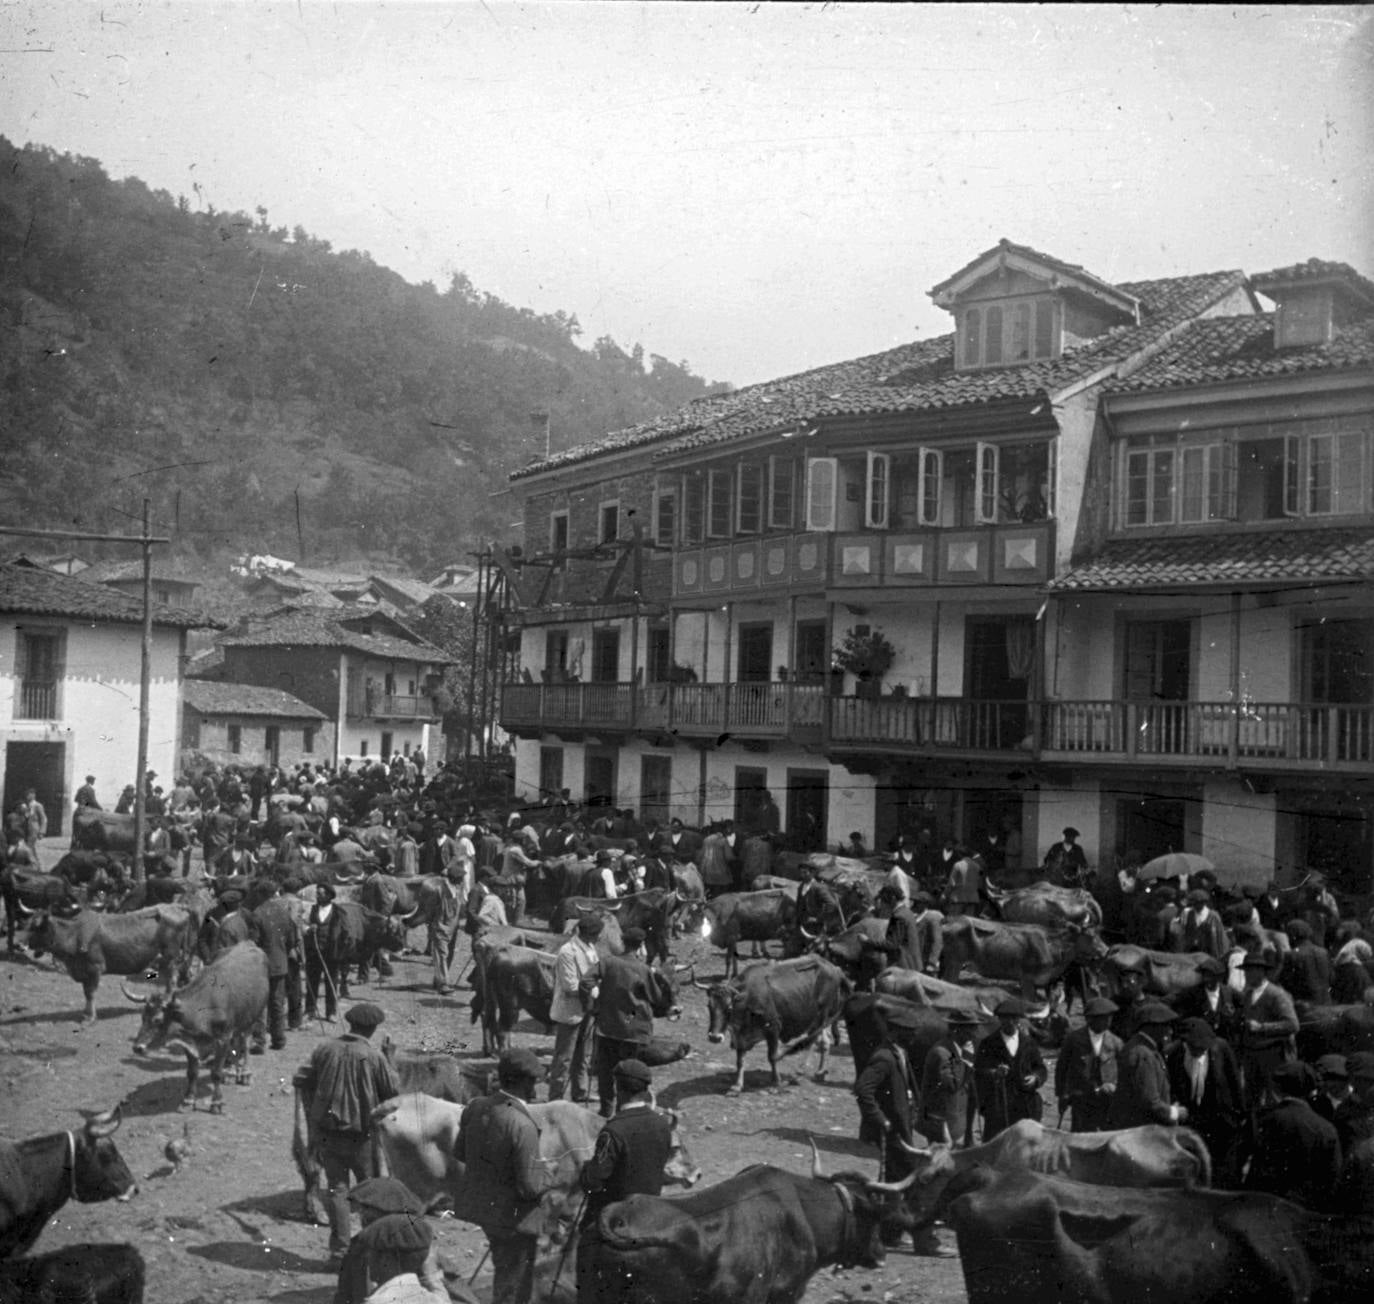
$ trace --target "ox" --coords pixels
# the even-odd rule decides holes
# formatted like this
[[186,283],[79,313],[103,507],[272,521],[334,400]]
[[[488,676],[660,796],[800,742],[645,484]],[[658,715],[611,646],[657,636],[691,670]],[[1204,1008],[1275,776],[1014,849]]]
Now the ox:
[[71,1198],[86,1203],[115,1199],[125,1202],[137,1193],[137,1185],[111,1138],[120,1123],[120,1109],[89,1115],[82,1129],[53,1133],[16,1142],[0,1139],[0,1260],[23,1254],[34,1244],[53,1215]]
[[83,807],[73,815],[71,849],[113,852],[132,856],[136,848],[135,817],[131,814],[120,814]]
[[549,928],[556,933],[565,933],[580,918],[593,913],[614,918],[622,931],[626,928],[637,927],[645,933],[647,954],[650,960],[667,961],[669,957],[669,937],[673,917],[681,902],[676,893],[662,889],[652,889],[613,900],[580,897],[569,897],[558,903],[549,919]]
[[1113,996],[1119,989],[1119,979],[1122,968],[1140,967],[1145,975],[1143,989],[1145,993],[1170,1001],[1201,983],[1200,965],[1212,957],[1203,952],[1171,953],[1126,944],[1111,946],[1101,967]]
[[133,1046],[135,1055],[149,1054],[169,1044],[180,1044],[187,1059],[186,1090],[180,1107],[194,1110],[200,1059],[208,1059],[212,1086],[210,1112],[223,1113],[222,1085],[224,1068],[231,1051],[237,1054],[236,1081],[243,1085],[250,1080],[247,1051],[248,1034],[263,1015],[268,1001],[268,964],[266,954],[251,942],[241,942],[223,952],[194,979],[171,996],[136,997],[126,991],[130,999],[144,1005],[142,1024]]
[[[906,1011],[915,1027],[911,1028],[893,1026],[888,1029],[906,1052],[913,1069],[923,1066],[930,1049],[948,1035],[948,1026],[945,1019],[933,1008],[890,995],[857,993],[844,1002],[842,1016],[849,1042],[856,1075],[862,1072],[872,1054],[882,1040],[883,1030],[873,1012],[880,1011],[885,1016],[898,1009]],[[987,1032],[985,1028],[978,1034],[979,1038]]]
[[97,1244],[83,1243],[40,1255],[0,1263],[0,1304],[34,1304],[38,1302],[79,1301],[83,1304],[144,1304],[145,1266],[141,1253],[131,1245],[116,1243]]
[[155,967],[165,991],[171,991],[174,974],[186,975],[195,942],[196,921],[192,913],[180,905],[154,906],[131,914],[104,915],[87,909],[68,919],[46,914],[37,919],[29,938],[35,958],[50,952],[83,987],[85,999],[84,1019],[95,1021],[94,999],[103,973],[121,976],[142,975]]
[[860,991],[871,990],[876,976],[889,966],[898,949],[887,941],[888,920],[866,915],[834,935],[813,936],[802,927],[801,935],[817,953],[838,966]]
[[[379,1105],[373,1113],[373,1126],[391,1175],[397,1177],[430,1208],[454,1197],[464,1171],[454,1155],[462,1106],[418,1094],[397,1096]],[[559,1223],[571,1217],[581,1200],[578,1179],[582,1166],[591,1155],[604,1120],[596,1113],[566,1100],[529,1105],[529,1111],[540,1129],[540,1153],[553,1177],[552,1187],[542,1198],[545,1234],[553,1235]],[[690,1187],[701,1175],[683,1144],[674,1114],[673,1149],[664,1173],[669,1179]]]
[[1362,1003],[1320,1006],[1303,1003],[1298,1007],[1299,1026],[1296,1041],[1299,1058],[1311,1063],[1324,1054],[1350,1055],[1355,1053],[1374,1051],[1374,1007]]
[[997,906],[1002,920],[1008,923],[1038,924],[1047,928],[1061,928],[1070,923],[1086,928],[1101,928],[1103,918],[1101,906],[1089,891],[1079,888],[1067,888],[1040,881],[1020,889],[1002,892],[990,887],[988,891],[989,897]]
[[763,943],[784,938],[796,928],[797,908],[796,901],[783,890],[770,890],[762,892],[725,893],[697,908],[689,927],[699,927],[703,937],[726,952],[726,978],[738,973],[738,959],[735,948],[740,941]]
[[807,1178],[765,1164],[746,1168],[728,1180],[686,1195],[667,1197],[639,1195],[608,1205],[599,1216],[596,1238],[588,1243],[586,1270],[593,1299],[611,1301],[634,1299],[653,1304],[797,1304],[815,1272],[828,1265],[876,1267],[884,1261],[882,1231],[903,1218],[899,1196],[912,1179],[896,1183],[873,1182],[857,1174],[824,1175],[813,1143],[813,1175]]
[[838,1019],[851,988],[841,970],[821,958],[810,956],[777,963],[750,966],[740,977],[709,985],[696,983],[707,991],[710,1042],[723,1042],[727,1035],[736,1054],[736,1073],[727,1094],[739,1094],[743,1088],[745,1055],[755,1046],[765,1041],[774,1089],[782,1087],[778,1059],[818,1043],[817,1081],[825,1077],[827,1056],[832,1041],[830,1026]]
[[943,1211],[952,1182],[980,1165],[1003,1172],[1021,1171],[1052,1175],[1097,1186],[1141,1188],[1211,1186],[1211,1158],[1201,1135],[1185,1127],[1150,1125],[1112,1131],[1074,1133],[1050,1128],[1027,1118],[1012,1124],[989,1142],[959,1150],[938,1142],[927,1148],[905,1145],[918,1179],[908,1201],[908,1209],[920,1227],[928,1224]]
[[[990,1021],[997,1006],[1007,995],[1004,987],[951,983],[933,976],[894,966],[883,971],[874,982],[874,990],[883,994],[897,996],[920,1005],[928,1006],[943,1016],[959,1013],[981,1021]],[[1068,1029],[1068,1019],[1061,1002],[1054,998],[1038,1007],[1030,1009],[1025,1017],[1037,1042],[1043,1046],[1057,1047],[1062,1044]]]
[[15,933],[21,923],[31,920],[34,915],[53,910],[68,911],[79,909],[83,898],[80,889],[74,889],[68,880],[61,876],[23,870],[13,865],[5,865],[0,870],[0,896],[5,906],[6,918],[7,949],[12,954],[15,949]]
[[[365,982],[374,957],[378,959],[381,973],[379,951],[400,952],[406,944],[406,929],[401,919],[369,909],[357,902],[336,901],[333,906],[338,919],[330,929],[314,929],[307,937],[305,946],[314,950],[327,982],[331,983],[339,998],[346,999],[349,995],[348,975],[352,966],[358,966],[359,980]],[[308,993],[309,1002],[313,1004],[313,993]]]
[[966,916],[946,920],[943,926],[944,944],[939,977],[956,982],[964,965],[972,966],[982,977],[1019,981],[1024,998],[1032,1000],[1059,981],[1072,963],[1093,966],[1108,952],[1097,933],[1070,924],[1062,930],[1050,931],[1036,925],[1019,925],[990,922]]
[[1188,1300],[1190,1304],[1229,1304],[1262,1300],[1269,1304],[1304,1304],[1313,1297],[1318,1273],[1305,1246],[1313,1236],[1317,1219],[1296,1205],[1259,1192],[1112,1189],[1029,1172],[1002,1172],[981,1168],[961,1180],[965,1191],[951,1202],[947,1218],[956,1232],[970,1304],[1117,1304],[1125,1300]]
[[478,937],[473,946],[473,997],[470,1003],[470,1022],[482,1021],[483,1055],[499,1053],[507,1047],[510,1035],[522,1009],[547,1027],[551,1026],[550,1009],[554,987],[555,956],[550,952]]

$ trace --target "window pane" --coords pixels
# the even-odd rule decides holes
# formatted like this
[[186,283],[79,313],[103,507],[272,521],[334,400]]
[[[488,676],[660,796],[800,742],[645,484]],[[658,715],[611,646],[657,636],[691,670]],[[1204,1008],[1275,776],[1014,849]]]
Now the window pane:
[[778,529],[792,529],[794,514],[794,488],[795,466],[791,459],[772,458],[770,462],[770,527]]
[[686,477],[685,484],[683,539],[685,544],[699,544],[704,537],[705,515],[705,480],[701,474],[694,474]]
[[731,534],[732,515],[731,476],[730,471],[714,470],[709,473],[708,535],[714,538],[725,538]]
[[745,464],[740,467],[738,531],[742,533],[758,533],[762,524],[762,494],[763,484],[762,467],[758,464]]
[[1365,487],[1367,480],[1365,469],[1367,442],[1365,435],[1359,432],[1347,432],[1336,436],[1336,455],[1334,468],[1333,511],[1340,513],[1352,513],[1366,510]]
[[1012,311],[1012,332],[1010,360],[1015,361],[1029,360],[1030,354],[1031,316],[1031,303],[1022,302],[1015,305]]
[[986,317],[984,360],[989,365],[1001,363],[1003,358],[1003,311],[998,305],[987,308]]
[[602,506],[601,514],[600,542],[613,542],[618,537],[619,521],[619,511],[618,504],[607,504]]
[[1035,357],[1040,358],[1053,357],[1053,322],[1054,304],[1052,299],[1041,299],[1036,301],[1035,324]]
[[963,361],[965,366],[978,366],[980,354],[981,313],[977,308],[967,310],[964,320],[964,352]]
[[1331,435],[1309,436],[1308,445],[1308,493],[1307,512],[1314,514],[1329,514],[1333,508],[1333,465],[1334,443]]
[[829,530],[834,528],[837,465],[834,458],[818,458],[808,460],[808,494],[807,525],[810,530]]
[[657,515],[655,525],[655,542],[662,547],[671,547],[676,537],[676,516],[677,498],[674,492],[660,493],[657,499]]
[[1172,504],[1173,490],[1173,468],[1174,456],[1171,450],[1156,450],[1153,455],[1150,524],[1170,523],[1173,518]]
[[1200,446],[1181,450],[1181,489],[1180,520],[1187,522],[1196,522],[1204,519],[1205,476],[1208,451]]
[[1148,524],[1149,453],[1145,451],[1129,452],[1127,460],[1126,505],[1126,525],[1131,526]]

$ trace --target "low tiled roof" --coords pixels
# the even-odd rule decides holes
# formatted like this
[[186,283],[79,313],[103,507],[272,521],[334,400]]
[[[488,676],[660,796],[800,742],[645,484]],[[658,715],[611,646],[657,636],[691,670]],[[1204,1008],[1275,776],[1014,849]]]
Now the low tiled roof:
[[1165,389],[1234,380],[1284,376],[1317,371],[1330,371],[1374,367],[1374,315],[1339,328],[1330,343],[1276,348],[1273,341],[1274,320],[1272,315],[1211,318],[1192,322],[1144,366],[1124,379],[1109,381],[1105,387],[1107,393]]
[[[141,582],[143,574],[143,561],[136,559],[96,561],[81,572],[81,577],[88,582],[101,583],[137,581]],[[165,562],[160,565],[155,559],[151,571],[152,578],[160,582],[173,583],[194,587],[198,585],[200,581],[182,574],[175,573],[168,568]]]
[[[437,648],[421,640],[409,640],[397,634],[385,633],[367,634],[350,627],[346,620],[360,620],[356,609],[349,609],[349,613],[293,609],[265,619],[249,617],[243,627],[228,634],[219,642],[225,647],[282,646],[335,647],[385,659],[421,661],[436,664],[451,664],[452,658]],[[367,613],[373,621],[379,620],[377,613]]]
[[1347,263],[1311,258],[1304,262],[1253,275],[1251,281],[1260,292],[1267,293],[1269,288],[1282,286],[1304,281],[1337,281],[1345,283],[1347,290],[1356,297],[1374,304],[1374,284]]
[[204,715],[241,715],[326,720],[325,714],[283,690],[246,684],[189,679],[182,684],[185,704]]
[[1049,584],[1056,591],[1090,591],[1208,585],[1251,587],[1271,583],[1374,579],[1374,530],[1367,527],[1294,530],[1264,532],[1219,530],[1212,534],[1187,537],[1135,538],[1109,541],[1093,559],[1074,568]]
[[436,591],[433,587],[423,581],[408,577],[400,576],[376,575],[370,577],[370,582],[390,588],[403,595],[415,605],[421,605],[435,595]]
[[[40,615],[86,621],[141,624],[143,617],[142,600],[101,584],[87,583],[84,577],[76,578],[22,564],[0,563],[0,611],[9,614]],[[222,623],[195,611],[181,610],[155,603],[151,605],[153,625],[185,629],[198,628],[225,628]]]
[[578,463],[600,455],[657,444],[664,453],[708,445],[826,417],[926,411],[1034,397],[1054,393],[1102,369],[1124,361],[1145,346],[1244,285],[1244,274],[1236,270],[1129,283],[1115,287],[1141,301],[1141,324],[1119,326],[1067,351],[1056,360],[963,372],[954,370],[953,333],[718,395],[702,397],[673,413],[558,453],[513,473],[512,480]]

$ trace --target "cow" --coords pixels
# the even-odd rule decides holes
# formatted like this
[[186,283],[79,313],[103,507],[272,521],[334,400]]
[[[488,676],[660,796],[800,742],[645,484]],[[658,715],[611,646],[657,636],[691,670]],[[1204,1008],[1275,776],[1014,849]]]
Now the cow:
[[1212,958],[1205,952],[1176,953],[1153,950],[1129,944],[1110,946],[1101,966],[1110,993],[1114,995],[1119,989],[1119,976],[1122,968],[1141,968],[1145,976],[1143,990],[1147,994],[1170,1001],[1202,983],[1200,965]]
[[127,880],[126,865],[123,859],[101,851],[79,851],[68,851],[52,866],[51,873],[65,879],[74,886],[82,886],[93,892],[121,888]]
[[111,1137],[122,1121],[119,1107],[87,1116],[83,1128],[43,1135],[15,1142],[0,1139],[0,1260],[24,1254],[31,1248],[53,1216],[71,1197],[85,1204],[113,1199],[126,1203],[139,1189]]
[[1296,1038],[1298,1057],[1310,1063],[1325,1054],[1347,1055],[1374,1051],[1374,1007],[1364,1004],[1314,1005],[1304,1002],[1298,1006],[1299,1029]]
[[1080,888],[1067,888],[1040,881],[1023,888],[1003,892],[989,886],[988,897],[997,907],[1001,920],[1008,923],[1033,923],[1048,928],[1059,928],[1071,923],[1087,928],[1100,928],[1103,921],[1102,908],[1090,892]]
[[631,1298],[659,1304],[797,1304],[816,1271],[830,1264],[875,1268],[884,1261],[883,1232],[903,1219],[900,1197],[912,1178],[895,1183],[875,1182],[855,1173],[824,1174],[813,1142],[812,1176],[805,1177],[768,1165],[749,1166],[725,1181],[688,1194],[669,1197],[638,1195],[608,1205],[598,1218],[596,1239],[588,1245],[591,1298],[615,1301]]
[[1037,925],[1020,925],[991,922],[963,915],[943,922],[944,945],[939,977],[956,982],[964,965],[969,965],[985,978],[1017,980],[1024,998],[1034,1001],[1039,991],[1048,991],[1075,961],[1091,967],[1107,954],[1107,948],[1095,931],[1070,924],[1061,930],[1049,931]]
[[945,1192],[958,1177],[980,1165],[1000,1171],[1024,1171],[1053,1175],[1098,1186],[1141,1188],[1211,1186],[1211,1157],[1201,1136],[1190,1128],[1150,1124],[1121,1130],[1077,1133],[1053,1129],[1031,1119],[1021,1119],[982,1144],[959,1149],[937,1142],[925,1147],[904,1144],[918,1178],[906,1204],[918,1226],[928,1225],[946,1206]]
[[134,913],[107,915],[86,909],[67,919],[48,913],[38,917],[30,934],[30,948],[36,958],[50,952],[83,987],[85,999],[84,1020],[95,1021],[94,999],[103,973],[121,976],[141,975],[155,968],[165,991],[170,992],[174,976],[185,978],[195,944],[196,921],[191,912],[180,905],[153,906]]
[[726,952],[726,979],[738,973],[739,963],[735,948],[740,941],[765,942],[786,938],[796,927],[797,904],[784,890],[770,890],[765,892],[725,893],[696,908],[688,925],[692,929],[699,928],[703,937]]
[[751,965],[740,977],[711,984],[695,983],[707,992],[710,1042],[721,1043],[728,1036],[736,1055],[736,1072],[727,1094],[736,1095],[743,1091],[745,1056],[755,1046],[765,1041],[774,1089],[782,1087],[778,1059],[818,1043],[819,1052],[816,1080],[825,1078],[827,1054],[832,1043],[830,1027],[839,1017],[851,990],[849,981],[837,967],[820,957],[808,956],[782,962]]
[[676,892],[654,889],[623,897],[614,901],[581,897],[566,898],[557,905],[549,919],[550,930],[559,933],[567,933],[580,917],[595,913],[605,918],[613,917],[621,930],[635,926],[645,932],[647,957],[665,964],[669,958],[669,939],[673,917],[681,902]]
[[[990,1021],[996,1008],[1008,993],[1003,986],[995,986],[951,983],[933,976],[894,966],[883,971],[874,982],[875,992],[899,997],[933,1009],[943,1016],[959,1013],[980,1021]],[[1060,1000],[1054,998],[1028,1010],[1025,1018],[1037,1043],[1043,1046],[1056,1048],[1062,1044],[1070,1023]]]
[[[888,1029],[907,1053],[911,1066],[922,1066],[930,1049],[948,1035],[949,1028],[945,1019],[932,1007],[915,1003],[896,996],[883,994],[855,993],[843,1005],[841,1016],[849,1042],[856,1076],[861,1073],[883,1038],[883,1030],[874,1011],[879,1011],[885,1016],[896,1010],[903,1010],[909,1017],[902,1022],[914,1024],[912,1028],[892,1026]],[[979,1039],[988,1031],[985,1026],[978,1034]]]
[[406,944],[406,929],[400,918],[375,912],[356,902],[336,900],[333,907],[338,920],[328,929],[316,929],[306,938],[305,947],[314,949],[323,969],[326,982],[331,983],[339,998],[347,998],[349,993],[348,975],[352,966],[357,966],[360,981],[366,982],[370,966],[380,951],[400,952]]
[[551,1027],[550,1008],[554,990],[555,955],[550,952],[502,942],[490,942],[480,936],[473,944],[473,997],[469,1005],[471,1022],[482,1021],[483,1055],[495,1054],[507,1048],[510,1035],[522,1009],[547,1027]]
[[120,1243],[80,1243],[40,1255],[0,1262],[0,1304],[32,1304],[63,1301],[79,1301],[83,1304],[144,1304],[145,1264],[141,1253],[131,1245]]
[[223,1113],[224,1105],[221,1087],[226,1063],[232,1051],[237,1055],[236,1080],[241,1086],[251,1080],[247,1051],[247,1036],[266,1010],[268,995],[268,964],[266,954],[252,942],[240,942],[217,956],[194,980],[170,996],[137,997],[125,990],[125,995],[144,1006],[142,1022],[133,1047],[135,1055],[150,1054],[166,1045],[180,1044],[187,1059],[186,1090],[180,1107],[195,1110],[198,1073],[201,1059],[209,1060],[211,1087],[210,1113]]
[[402,878],[378,872],[368,875],[363,881],[358,892],[358,902],[368,908],[381,914],[405,916],[411,914],[419,908],[421,885],[438,877],[433,875]]
[[81,889],[74,889],[67,879],[57,875],[27,871],[13,865],[5,865],[0,870],[0,899],[4,903],[6,914],[7,951],[13,954],[17,929],[45,911],[72,912],[81,908],[84,895]]
[[[391,1175],[398,1178],[430,1209],[454,1197],[459,1183],[464,1180],[462,1167],[454,1155],[462,1107],[421,1094],[405,1094],[381,1103],[373,1112],[372,1124]],[[577,1177],[594,1148],[604,1120],[595,1112],[569,1101],[552,1101],[527,1107],[540,1129],[540,1153],[553,1177],[552,1187],[542,1198],[545,1236],[557,1236],[560,1224],[570,1218],[582,1201]],[[701,1175],[681,1138],[679,1116],[674,1115],[673,1148],[664,1172],[669,1181],[691,1187]]]
[[859,991],[871,990],[876,976],[889,966],[898,949],[887,942],[888,920],[869,915],[857,920],[836,934],[813,936],[802,929],[801,935],[817,953],[839,966]]
[[946,1216],[957,1236],[969,1304],[1118,1304],[1125,1300],[1187,1300],[1191,1304],[1232,1304],[1263,1300],[1267,1304],[1303,1304],[1317,1296],[1318,1272],[1307,1247],[1319,1230],[1316,1216],[1287,1201],[1264,1193],[1108,1188],[1025,1171],[1003,1172],[983,1167],[966,1174]]
[[133,814],[120,814],[83,807],[73,815],[71,849],[112,852],[132,856],[136,849],[135,818]]

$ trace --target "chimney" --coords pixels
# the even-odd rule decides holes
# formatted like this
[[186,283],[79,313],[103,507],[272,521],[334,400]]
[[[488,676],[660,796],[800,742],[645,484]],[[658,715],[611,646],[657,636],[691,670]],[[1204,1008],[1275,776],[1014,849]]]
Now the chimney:
[[545,448],[544,455],[547,459],[551,452],[551,427],[550,414],[546,412],[530,412],[529,417],[532,429],[536,436],[542,434]]
[[1252,289],[1274,300],[1278,306],[1274,316],[1274,348],[1279,349],[1322,345],[1330,342],[1337,331],[1349,323],[1374,311],[1374,284],[1343,263],[1311,259],[1304,263],[1260,274],[1251,278]]

